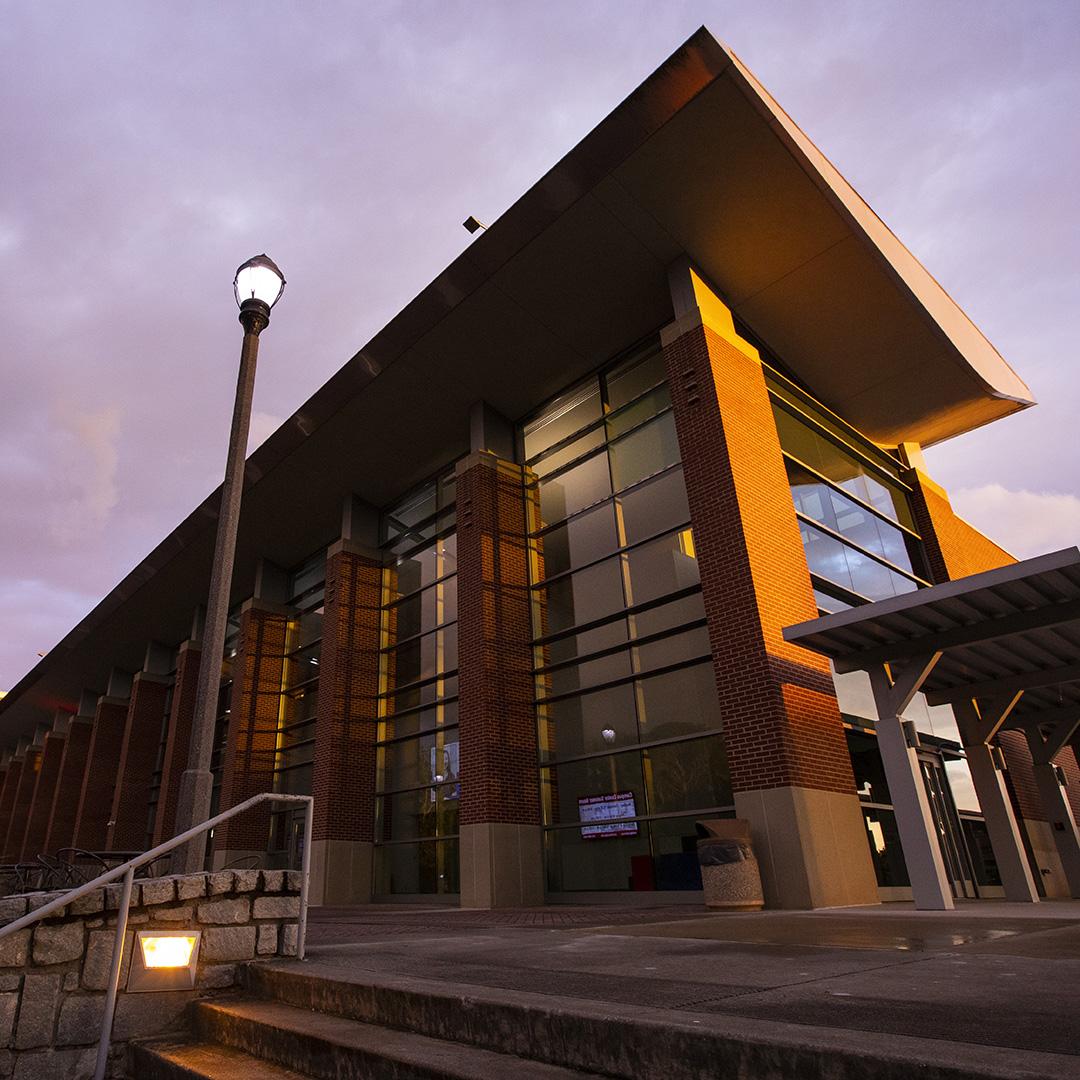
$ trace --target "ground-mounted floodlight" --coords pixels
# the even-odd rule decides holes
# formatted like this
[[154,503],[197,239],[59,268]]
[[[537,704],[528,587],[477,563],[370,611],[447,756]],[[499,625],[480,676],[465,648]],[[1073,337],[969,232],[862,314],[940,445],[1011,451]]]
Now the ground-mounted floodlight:
[[127,992],[146,992],[194,989],[201,938],[201,930],[138,930],[135,935],[134,948],[127,986]]

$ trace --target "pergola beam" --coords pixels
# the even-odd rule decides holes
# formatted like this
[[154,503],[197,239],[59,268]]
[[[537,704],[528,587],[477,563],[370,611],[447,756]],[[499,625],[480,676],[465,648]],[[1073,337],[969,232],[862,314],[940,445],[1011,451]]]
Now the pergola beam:
[[1080,681],[1080,663],[1073,663],[1056,668],[1018,673],[997,678],[926,692],[927,703],[933,705],[943,705],[974,698],[992,697],[1020,690],[1028,690],[1065,683]]
[[865,669],[877,664],[897,662],[917,656],[932,648],[942,652],[955,648],[985,643],[1035,630],[1047,629],[1080,619],[1080,600],[1072,600],[1005,616],[989,617],[976,623],[943,631],[928,631],[926,635],[913,639],[861,651],[835,660],[834,665],[838,672],[843,673]]

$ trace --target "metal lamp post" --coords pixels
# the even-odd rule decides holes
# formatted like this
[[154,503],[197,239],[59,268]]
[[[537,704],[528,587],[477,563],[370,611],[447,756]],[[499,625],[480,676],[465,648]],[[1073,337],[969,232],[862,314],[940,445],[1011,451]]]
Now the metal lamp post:
[[[196,700],[187,767],[181,778],[176,823],[177,835],[209,819],[213,784],[211,765],[236,542],[239,521],[244,469],[260,333],[269,323],[271,309],[281,297],[286,281],[276,264],[264,254],[248,260],[236,271],[234,289],[244,331],[239,371],[212,568]],[[202,870],[205,856],[205,836],[200,836],[178,851],[173,859],[172,872],[196,872]]]

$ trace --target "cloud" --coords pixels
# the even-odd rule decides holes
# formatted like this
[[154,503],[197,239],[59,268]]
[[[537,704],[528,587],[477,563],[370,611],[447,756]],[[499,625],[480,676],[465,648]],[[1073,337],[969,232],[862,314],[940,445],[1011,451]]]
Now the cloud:
[[248,455],[266,440],[283,422],[283,418],[266,412],[254,411],[251,416],[247,451]]
[[120,431],[120,408],[112,404],[95,411],[80,410],[66,401],[55,407],[55,416],[61,439],[58,456],[61,460],[58,500],[53,507],[52,532],[57,539],[82,539],[88,531],[101,531],[118,501],[117,470],[119,458],[117,442]]
[[1080,497],[1070,493],[1011,490],[999,484],[987,484],[976,487],[962,488],[951,493],[950,500],[957,513],[1020,559],[1075,545],[1080,541]]

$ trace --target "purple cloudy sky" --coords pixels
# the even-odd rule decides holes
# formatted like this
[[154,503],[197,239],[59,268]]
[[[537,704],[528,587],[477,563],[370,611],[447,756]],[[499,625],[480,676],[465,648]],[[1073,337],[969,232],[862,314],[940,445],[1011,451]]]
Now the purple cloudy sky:
[[0,5],[0,482],[0,688],[9,687],[218,483],[223,462],[239,340],[231,291],[232,272],[240,261],[265,249],[283,266],[290,283],[261,354],[252,445],[264,438],[470,241],[460,223],[467,214],[494,219],[703,22],[729,44],[963,307],[1036,392],[1041,407],[928,452],[928,464],[962,513],[1022,556],[1080,540],[1078,289],[1080,285],[1080,6],[1073,0],[738,3],[622,0],[370,3],[30,3]]

